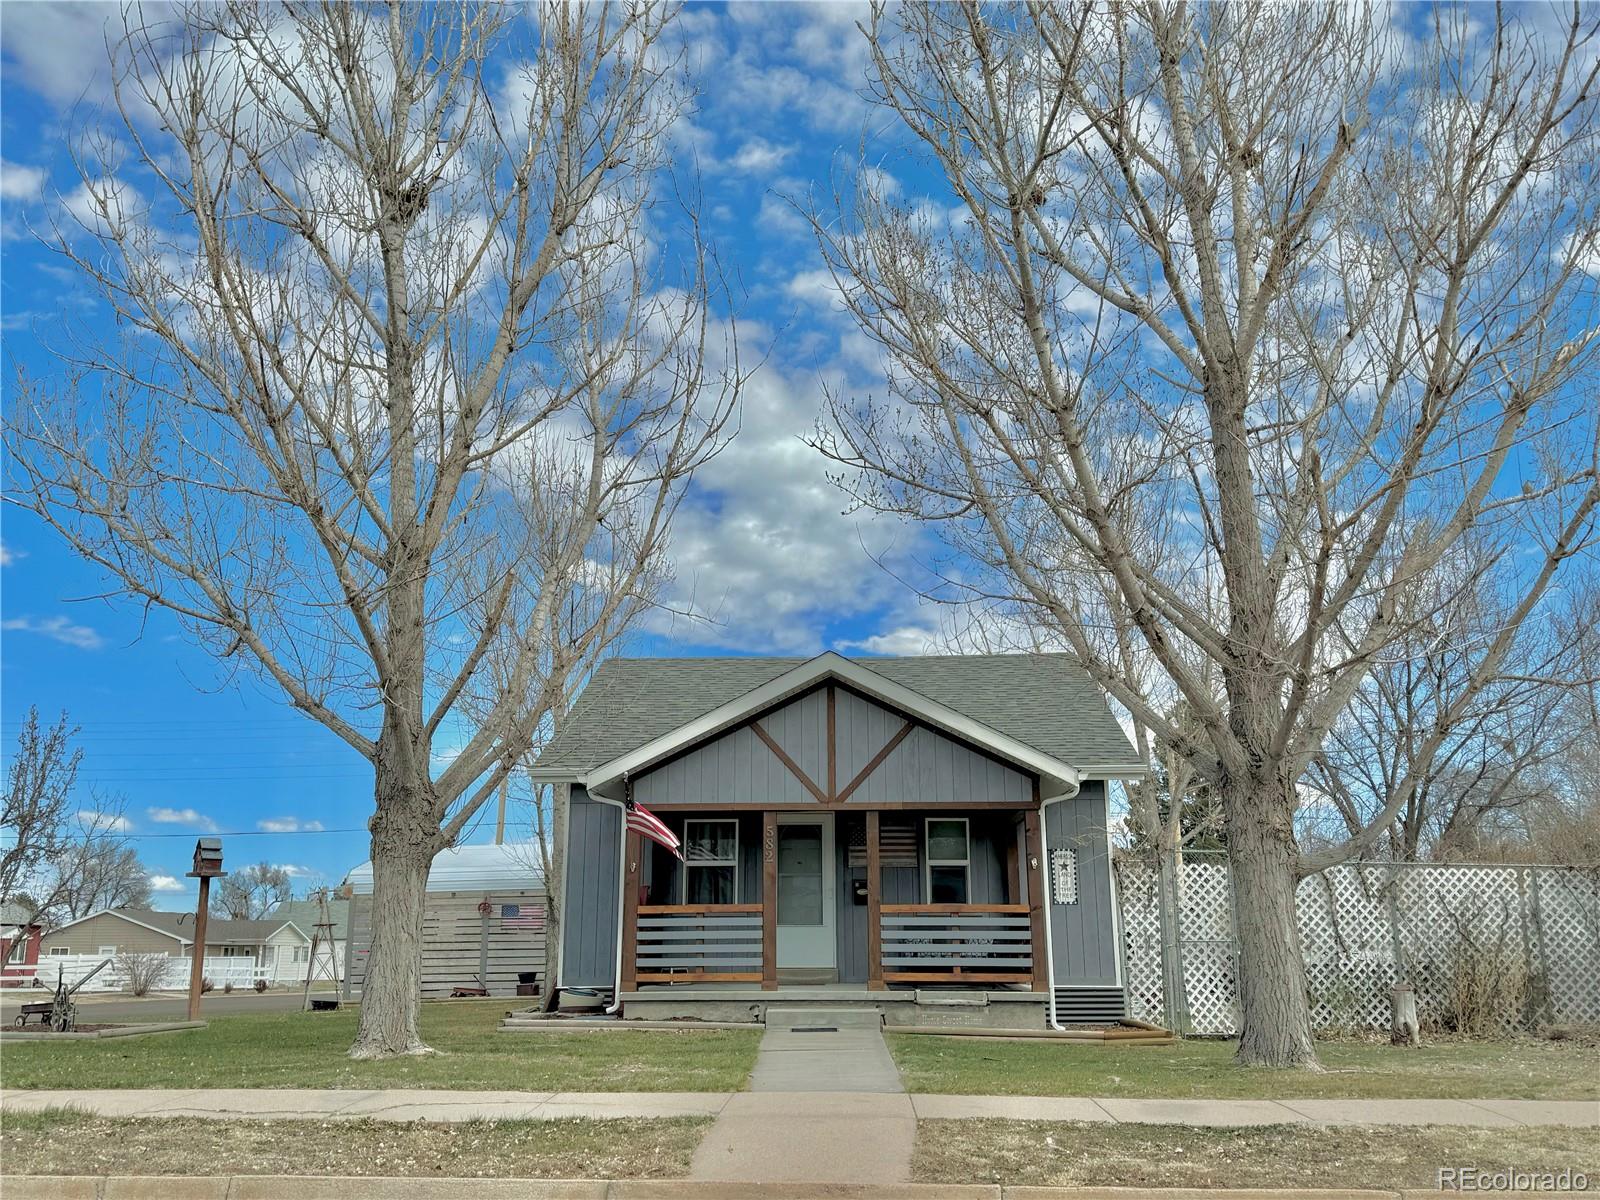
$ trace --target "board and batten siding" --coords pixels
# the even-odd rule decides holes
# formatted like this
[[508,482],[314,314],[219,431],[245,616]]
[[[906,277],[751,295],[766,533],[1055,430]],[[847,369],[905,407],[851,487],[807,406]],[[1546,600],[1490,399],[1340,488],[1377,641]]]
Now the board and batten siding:
[[565,881],[565,908],[561,915],[563,987],[611,988],[615,986],[620,890],[622,811],[617,805],[590,800],[585,788],[574,784],[570,789],[567,822],[567,852],[563,874]]
[[[545,896],[542,890],[429,892],[425,898],[422,952],[422,997],[426,999],[447,998],[453,988],[477,986],[479,979],[492,996],[515,996],[519,973],[538,972],[541,983],[546,985],[544,921]],[[347,997],[360,992],[364,982],[371,945],[371,896],[356,896],[351,901],[348,951],[342,955],[347,966],[344,989]],[[501,915],[502,906],[537,909],[539,918],[536,928],[505,924]],[[479,905],[487,900],[492,910],[487,916],[479,912]]]
[[[1074,904],[1050,903],[1049,907],[1054,965],[1054,983],[1058,986],[1116,986],[1118,957],[1112,874],[1109,856],[1106,786],[1103,780],[1085,780],[1077,797],[1045,806],[1045,836],[1050,852],[1068,848],[1077,852],[1078,899]],[[1048,864],[1045,885],[1049,886]]]
[[[791,810],[816,805],[816,798],[752,729],[744,725],[634,778],[632,797],[644,806],[704,804],[709,808],[732,803]],[[848,798],[844,808],[867,805],[934,806],[1029,802],[1032,792],[1032,777],[919,724]],[[836,780],[841,791],[896,735],[907,721],[901,714],[839,687],[835,689]],[[819,787],[826,787],[827,692],[825,687],[811,692],[760,718],[761,727]]]

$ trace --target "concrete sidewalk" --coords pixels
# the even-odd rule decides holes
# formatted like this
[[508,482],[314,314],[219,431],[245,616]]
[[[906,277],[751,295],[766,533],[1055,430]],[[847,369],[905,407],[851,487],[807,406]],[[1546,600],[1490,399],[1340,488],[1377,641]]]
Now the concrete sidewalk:
[[[719,1116],[732,1107],[771,1110],[780,1093],[479,1092],[411,1089],[369,1090],[286,1089],[124,1089],[116,1090],[10,1090],[0,1094],[0,1109],[16,1113],[64,1106],[107,1117],[242,1119],[352,1119],[452,1122],[489,1118],[512,1119]],[[1228,1100],[875,1094],[870,1092],[820,1090],[780,1094],[797,1114],[833,1111],[842,1116],[881,1107],[914,1118],[986,1118],[1232,1127],[1263,1124],[1350,1125],[1566,1126],[1600,1128],[1600,1101],[1381,1099]]]
[[698,1147],[691,1163],[691,1179],[820,1184],[897,1184],[909,1178],[918,1120],[873,1012],[870,1023],[861,1013],[771,1009],[747,1092],[732,1097]]

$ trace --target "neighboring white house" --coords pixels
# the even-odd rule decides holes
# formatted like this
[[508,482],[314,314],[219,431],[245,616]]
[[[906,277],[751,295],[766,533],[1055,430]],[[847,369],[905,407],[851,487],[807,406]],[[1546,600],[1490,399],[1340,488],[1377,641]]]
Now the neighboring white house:
[[316,951],[319,963],[317,978],[327,979],[327,971],[321,968],[331,960],[334,977],[343,980],[349,920],[350,902],[345,899],[329,899],[328,914],[333,926],[331,931],[317,931],[321,913],[316,900],[285,901],[276,907],[268,920],[284,922],[264,944],[263,965],[270,967],[277,980],[304,980],[307,974],[313,938],[332,938],[331,952],[326,942],[319,944]]

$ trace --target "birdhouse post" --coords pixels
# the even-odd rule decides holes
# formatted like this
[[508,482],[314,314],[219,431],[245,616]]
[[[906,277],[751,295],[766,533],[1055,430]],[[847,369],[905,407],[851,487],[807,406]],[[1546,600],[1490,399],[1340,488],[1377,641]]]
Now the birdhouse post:
[[225,875],[222,867],[222,848],[220,838],[202,837],[196,841],[192,869],[188,875],[199,879],[198,899],[194,928],[188,1004],[188,1020],[198,1020],[203,981],[210,880]]

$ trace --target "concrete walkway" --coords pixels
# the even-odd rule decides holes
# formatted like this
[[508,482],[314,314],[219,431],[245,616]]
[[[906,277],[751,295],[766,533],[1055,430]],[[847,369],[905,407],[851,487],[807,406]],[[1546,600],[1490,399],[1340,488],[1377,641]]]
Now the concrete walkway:
[[1071,1121],[1228,1127],[1267,1124],[1344,1125],[1566,1126],[1600,1129],[1600,1101],[1375,1099],[1199,1100],[924,1095],[908,1096],[858,1091],[715,1093],[548,1093],[421,1090],[219,1089],[125,1089],[117,1090],[12,1090],[0,1094],[0,1109],[19,1113],[63,1106],[107,1117],[243,1119],[352,1119],[447,1122],[481,1119],[521,1119],[707,1116],[792,1112],[797,1119],[828,1113],[852,1114],[855,1122],[874,1114],[904,1119],[988,1117],[1032,1121]]
[[768,1011],[767,1026],[750,1079],[750,1092],[733,1095],[695,1152],[690,1171],[691,1179],[759,1183],[895,1184],[909,1179],[917,1116],[873,1014]]

